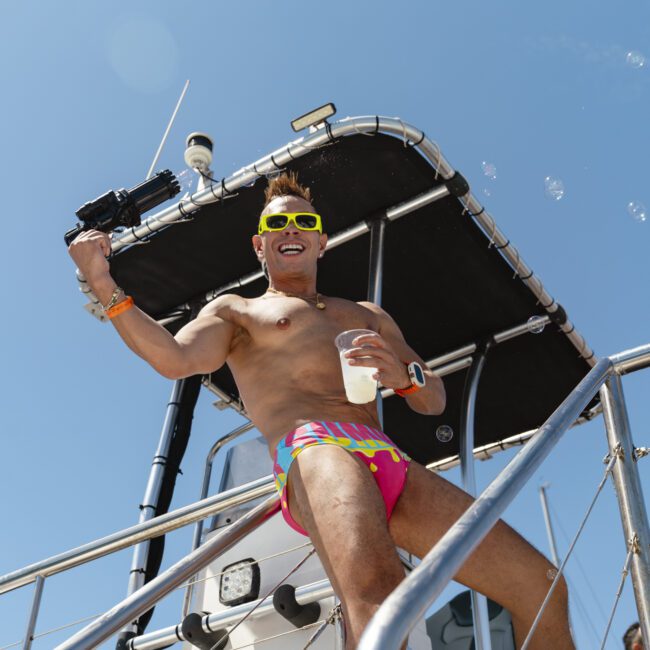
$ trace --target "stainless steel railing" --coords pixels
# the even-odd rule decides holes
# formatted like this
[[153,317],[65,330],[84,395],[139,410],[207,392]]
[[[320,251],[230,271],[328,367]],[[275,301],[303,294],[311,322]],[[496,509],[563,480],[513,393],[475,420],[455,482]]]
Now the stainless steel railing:
[[[363,650],[374,648],[397,648],[413,625],[448,582],[471,552],[496,522],[503,511],[564,433],[575,421],[593,395],[612,374],[624,374],[650,366],[650,345],[644,345],[600,361],[539,430],[535,437],[485,491],[462,518],[448,532],[411,575],[387,600],[369,625],[359,647]],[[273,492],[273,479],[269,476],[179,509],[0,577],[0,594],[98,558]],[[197,550],[203,559],[214,551],[207,563],[278,510],[278,498],[269,499],[242,518],[236,528],[231,527],[211,540],[214,546]],[[167,593],[170,579],[167,572],[149,584],[146,594],[141,590],[132,596],[138,601],[129,604],[128,615],[124,613],[126,600],[111,611],[121,609],[111,619],[119,629],[123,620],[139,615]],[[647,553],[636,570],[635,595],[643,602],[650,602],[650,578]],[[205,565],[198,566],[193,553],[178,564],[172,588]],[[642,532],[644,540],[648,538],[647,516],[638,514],[638,507],[635,513],[626,512],[623,517],[626,530],[634,526]],[[620,411],[625,405],[619,389],[615,403],[608,406],[611,435],[617,435],[616,420],[620,420]],[[640,607],[641,618],[650,618],[647,608]],[[641,623],[650,632],[650,620]],[[110,613],[101,618],[103,634],[105,630],[103,624]],[[615,418],[610,412],[618,408]],[[396,625],[395,612],[400,623]],[[390,635],[384,634],[390,627]],[[115,630],[106,633],[109,637]]]
[[[650,344],[599,361],[542,426],[531,440],[432,549],[417,568],[397,587],[381,606],[367,627],[358,646],[359,650],[397,650],[412,628],[455,575],[467,558],[497,522],[502,513],[606,381],[612,395],[611,386],[617,386],[620,379],[609,380],[613,376],[650,366]],[[647,551],[639,559],[633,578],[638,609],[644,631],[650,627],[650,613],[646,604],[650,601],[650,562]],[[629,454],[633,452],[626,425],[620,423],[626,419],[623,394],[618,387],[614,392],[616,399],[604,400],[604,407],[610,442],[618,437],[626,439]],[[635,506],[627,506],[620,497],[623,523],[626,537],[632,529],[648,547],[650,532],[640,490],[634,493]],[[627,472],[634,476],[637,470],[628,464]]]
[[271,493],[275,491],[273,477],[269,475],[239,487],[208,498],[120,531],[36,563],[0,577],[0,594],[7,592],[35,581],[38,576],[46,577],[123,549],[142,541],[164,534],[198,520]]
[[148,610],[167,594],[210,563],[221,553],[225,551],[280,510],[279,496],[274,495],[260,504],[222,531],[218,533],[203,545],[152,580],[66,641],[58,646],[55,650],[85,650],[95,647],[122,627]]

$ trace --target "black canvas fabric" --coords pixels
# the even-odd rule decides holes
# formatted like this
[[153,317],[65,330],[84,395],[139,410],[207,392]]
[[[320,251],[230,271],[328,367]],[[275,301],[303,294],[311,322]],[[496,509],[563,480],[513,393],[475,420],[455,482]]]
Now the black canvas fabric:
[[[532,315],[545,313],[537,300],[454,197],[447,197],[386,225],[382,306],[396,319],[410,345],[426,360],[523,323]],[[259,269],[250,241],[263,203],[264,178],[252,186],[236,190],[236,197],[202,207],[190,222],[174,225],[152,236],[150,243],[124,250],[111,262],[114,277],[146,312],[160,320],[182,304],[200,300],[204,294]],[[331,235],[359,222],[376,218],[384,210],[441,184],[429,162],[400,139],[379,134],[373,137],[358,135],[346,137],[294,160],[286,169],[297,171],[301,182],[311,187],[314,205],[323,216],[325,228]],[[539,427],[591,367],[556,325],[548,325],[542,334],[528,334],[493,347],[489,354],[478,391],[476,414],[476,446]],[[436,417],[414,414],[400,397],[390,397],[384,403],[385,431],[416,460],[426,463],[457,453],[462,391],[466,370],[444,378],[448,396],[446,413]],[[370,235],[365,235],[329,251],[319,263],[319,292],[356,300],[367,300]],[[212,374],[213,382],[235,398],[238,393],[227,367]],[[267,281],[261,280],[237,290],[240,295],[253,296],[263,294]],[[450,442],[441,443],[434,434],[440,424],[450,425],[456,433]]]

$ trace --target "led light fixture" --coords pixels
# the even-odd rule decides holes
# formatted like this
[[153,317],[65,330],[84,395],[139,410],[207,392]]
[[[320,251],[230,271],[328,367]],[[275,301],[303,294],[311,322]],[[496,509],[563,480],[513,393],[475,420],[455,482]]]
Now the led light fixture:
[[291,126],[296,133],[308,127],[315,126],[326,121],[327,118],[332,116],[336,113],[336,109],[334,103],[329,103],[307,113],[291,122]]
[[223,568],[220,583],[219,598],[221,603],[225,605],[232,606],[252,601],[258,598],[260,586],[260,571],[259,566],[255,560],[250,557],[227,566]]

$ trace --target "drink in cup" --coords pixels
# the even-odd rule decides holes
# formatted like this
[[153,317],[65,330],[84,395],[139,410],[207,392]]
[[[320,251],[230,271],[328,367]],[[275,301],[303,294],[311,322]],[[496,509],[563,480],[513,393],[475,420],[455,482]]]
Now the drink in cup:
[[371,402],[376,398],[377,382],[372,376],[378,369],[363,366],[349,365],[350,359],[344,356],[347,351],[356,347],[353,342],[357,337],[368,334],[376,334],[372,330],[356,329],[343,332],[336,337],[335,342],[339,352],[345,390],[348,401],[355,404],[361,404]]

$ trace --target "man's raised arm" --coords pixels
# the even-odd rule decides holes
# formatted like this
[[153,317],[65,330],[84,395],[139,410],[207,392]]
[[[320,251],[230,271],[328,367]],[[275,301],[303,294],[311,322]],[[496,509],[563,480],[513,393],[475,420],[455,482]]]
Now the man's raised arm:
[[[173,379],[178,379],[196,374],[213,372],[225,363],[236,328],[235,324],[217,315],[225,308],[232,297],[224,296],[208,304],[195,320],[183,327],[174,337],[163,327],[135,306],[114,317],[112,323],[129,348],[145,360],[163,376]],[[69,247],[69,253],[102,305],[107,305],[113,296],[117,286],[110,274],[110,267],[106,258],[110,253],[110,240],[106,234],[98,231],[87,231],[78,236]]]

